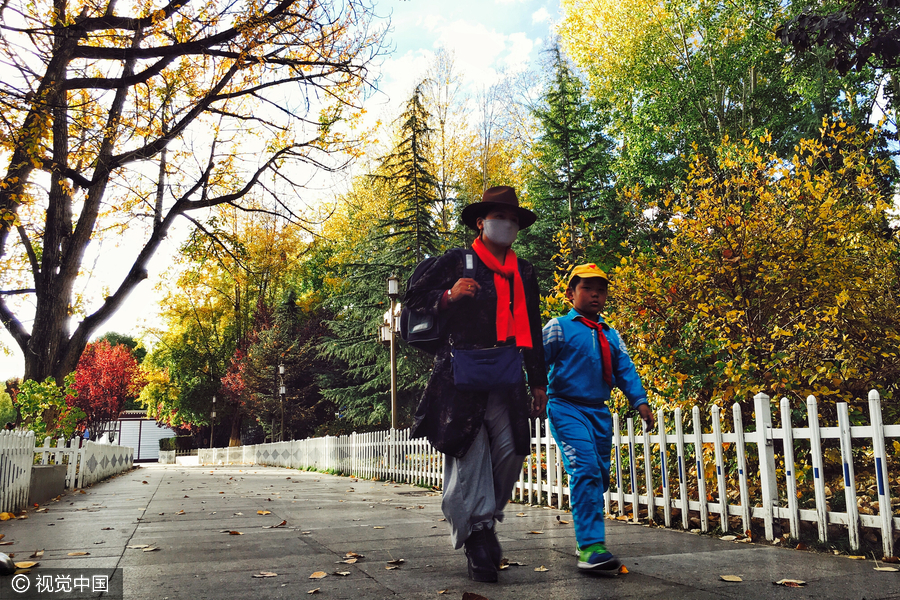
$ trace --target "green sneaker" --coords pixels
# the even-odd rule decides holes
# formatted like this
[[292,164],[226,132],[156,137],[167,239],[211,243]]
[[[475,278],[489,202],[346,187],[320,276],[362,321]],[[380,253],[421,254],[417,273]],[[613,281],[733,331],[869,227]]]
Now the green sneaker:
[[598,572],[615,575],[617,574],[621,563],[614,555],[609,552],[603,543],[596,543],[581,549],[579,553],[578,568],[585,571]]

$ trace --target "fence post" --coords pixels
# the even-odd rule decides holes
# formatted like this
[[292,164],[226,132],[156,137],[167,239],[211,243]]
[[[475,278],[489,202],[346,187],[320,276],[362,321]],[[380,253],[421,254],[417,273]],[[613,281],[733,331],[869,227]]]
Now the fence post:
[[784,396],[781,400],[781,423],[783,434],[786,492],[788,505],[790,533],[793,538],[799,538],[799,525],[800,521],[797,500],[796,477],[793,447],[793,429],[791,417],[790,400]]
[[621,452],[621,445],[622,443],[619,416],[616,412],[612,414],[613,422],[613,441],[615,454],[616,470],[616,485],[618,512],[619,516],[625,515],[624,504],[625,493],[623,483]]
[[679,497],[681,501],[681,516],[683,529],[689,530],[689,500],[687,492],[685,454],[684,439],[682,418],[682,410],[680,407],[675,409],[675,425],[676,437],[677,463],[679,483]]
[[893,555],[892,511],[890,496],[885,447],[885,442],[880,397],[876,390],[871,390],[868,395],[870,420],[873,431],[873,442],[879,503],[879,514],[882,526],[882,537],[884,556],[889,557]]
[[723,437],[721,429],[721,411],[718,405],[713,405],[711,411],[711,416],[714,444],[714,452],[716,467],[717,488],[718,492],[720,523],[720,528],[723,534],[730,530],[726,478],[723,450]]
[[810,446],[814,478],[814,490],[819,536],[819,541],[824,542],[828,541],[827,512],[827,502],[825,493],[823,456],[816,398],[811,394],[807,399],[807,409],[810,434]]
[[856,495],[855,474],[852,451],[852,444],[848,405],[846,402],[839,402],[837,406],[837,411],[842,459],[842,469],[844,484],[844,494],[847,514],[849,539],[851,549],[856,551],[860,548],[859,537],[859,516]]
[[774,540],[774,508],[777,503],[777,488],[773,440],[770,434],[772,427],[772,417],[769,395],[760,393],[754,396],[756,424],[755,436],[759,455],[759,465],[765,532],[766,540]]
[[732,407],[734,427],[737,440],[737,448],[736,457],[738,469],[740,495],[741,499],[740,508],[742,523],[742,532],[749,531],[751,526],[749,493],[746,468],[746,451],[741,409],[740,404],[735,402]]
[[668,446],[663,409],[657,410],[657,421],[659,438],[661,479],[663,498],[662,502],[664,510],[664,523],[666,527],[671,527],[671,496],[670,492],[667,454]]
[[703,533],[708,532],[709,514],[709,508],[706,489],[705,472],[705,461],[703,447],[702,430],[700,422],[700,412],[698,406],[693,406],[692,411],[694,446],[696,465],[698,489],[698,497],[700,508],[700,528]]

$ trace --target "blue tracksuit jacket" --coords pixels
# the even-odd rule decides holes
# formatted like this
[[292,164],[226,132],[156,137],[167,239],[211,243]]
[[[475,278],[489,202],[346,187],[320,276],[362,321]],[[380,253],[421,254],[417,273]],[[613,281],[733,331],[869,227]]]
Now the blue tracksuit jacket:
[[[611,390],[603,378],[601,350],[595,332],[583,324],[572,320],[580,314],[573,308],[567,315],[552,319],[543,327],[543,340],[549,383],[547,393],[549,398],[559,398],[582,404],[605,404],[610,398]],[[621,389],[634,408],[647,402],[647,396],[639,376],[623,342],[615,329],[610,328],[600,315],[599,319],[610,346],[613,385]]]

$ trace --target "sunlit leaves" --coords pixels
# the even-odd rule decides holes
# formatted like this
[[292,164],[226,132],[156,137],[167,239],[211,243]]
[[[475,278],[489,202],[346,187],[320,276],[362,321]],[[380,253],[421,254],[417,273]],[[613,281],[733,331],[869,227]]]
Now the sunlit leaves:
[[646,385],[666,404],[743,401],[762,390],[773,395],[851,399],[876,386],[890,396],[897,378],[900,348],[900,298],[897,294],[898,235],[886,227],[885,212],[889,207],[879,160],[871,155],[874,132],[856,132],[847,124],[824,122],[820,138],[801,141],[794,156],[785,160],[769,152],[765,146],[749,140],[724,143],[714,160],[697,155],[692,162],[684,195],[668,195],[662,207],[671,214],[668,226],[673,237],[660,254],[634,254],[614,271],[614,321],[627,339]]

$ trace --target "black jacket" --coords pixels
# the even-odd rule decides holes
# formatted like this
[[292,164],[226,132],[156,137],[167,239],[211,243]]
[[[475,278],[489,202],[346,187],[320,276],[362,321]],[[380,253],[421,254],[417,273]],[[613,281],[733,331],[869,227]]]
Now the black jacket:
[[[466,298],[449,306],[445,314],[447,334],[435,355],[433,371],[417,409],[412,430],[413,437],[426,437],[438,451],[460,458],[465,455],[482,425],[488,397],[488,392],[461,392],[453,384],[449,337],[457,348],[481,348],[494,346],[496,342],[496,311],[497,297],[493,274],[475,254],[475,280],[482,286],[474,298]],[[438,315],[441,297],[463,274],[464,250],[454,248],[442,256],[407,290],[404,300],[408,309]],[[539,292],[533,266],[525,260],[517,259],[524,287],[533,347],[523,351],[528,386],[547,386],[539,305]],[[530,435],[528,423],[531,399],[524,383],[507,396],[516,452],[524,455],[530,452]]]

